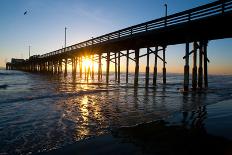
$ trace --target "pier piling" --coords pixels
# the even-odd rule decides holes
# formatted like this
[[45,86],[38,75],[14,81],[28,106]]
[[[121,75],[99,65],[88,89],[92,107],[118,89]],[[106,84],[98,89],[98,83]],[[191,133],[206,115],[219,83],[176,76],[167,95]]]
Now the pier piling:
[[185,53],[186,51],[185,55],[185,59],[184,74],[184,91],[188,91],[189,85],[189,44],[187,41],[186,46]]
[[62,73],[62,60],[63,59],[59,60],[59,64],[58,71],[60,73]]
[[163,46],[163,84],[166,84],[166,64],[165,66],[166,62],[165,64],[166,59],[165,58],[166,46]]
[[65,58],[65,71],[64,75],[67,75],[67,66],[68,60],[69,59]]
[[118,55],[118,83],[120,83],[120,56],[121,54],[119,50]]
[[117,53],[115,51],[114,55],[115,63],[115,83],[117,80]]
[[80,56],[79,59],[79,70],[80,78],[82,78],[82,56]]
[[128,83],[128,73],[129,59],[129,50],[127,50],[126,59],[126,83]]
[[205,41],[203,43],[204,60],[204,84],[205,88],[208,88],[208,69],[207,62],[208,64],[207,50],[207,43],[209,42]]
[[92,80],[94,80],[94,53],[92,56]]
[[106,83],[109,84],[109,74],[110,60],[110,52],[107,52],[107,56],[106,65]]
[[138,86],[138,82],[139,70],[139,48],[136,48],[135,51],[135,71],[134,82],[134,86],[137,87]]
[[203,53],[202,49],[203,51],[202,41],[200,41],[199,44],[199,60],[198,75],[198,86],[201,90],[202,88],[203,79],[203,75],[202,60]]
[[155,58],[154,67],[153,80],[153,85],[156,86],[157,76],[157,60],[158,50],[158,46],[156,46],[155,49]]
[[193,62],[192,77],[192,89],[195,90],[196,90],[197,86],[197,44],[195,41],[193,44],[193,51],[194,49],[193,54]]
[[147,59],[146,72],[145,82],[145,86],[148,87],[149,83],[149,48],[147,48]]
[[101,57],[102,57],[101,53],[99,53],[99,57],[98,68],[98,81],[102,80],[101,79],[102,70]]

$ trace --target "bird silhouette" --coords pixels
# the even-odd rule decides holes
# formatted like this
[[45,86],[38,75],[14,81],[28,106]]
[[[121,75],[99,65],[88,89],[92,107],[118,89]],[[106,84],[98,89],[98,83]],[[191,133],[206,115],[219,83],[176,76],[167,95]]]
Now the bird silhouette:
[[25,11],[24,14],[25,16],[27,13],[27,11]]

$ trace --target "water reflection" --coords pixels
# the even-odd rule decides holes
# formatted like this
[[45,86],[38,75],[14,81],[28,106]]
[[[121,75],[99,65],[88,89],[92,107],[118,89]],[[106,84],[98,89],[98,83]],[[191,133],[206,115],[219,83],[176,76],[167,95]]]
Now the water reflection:
[[[58,79],[58,90],[63,93],[71,93],[63,99],[65,103],[72,107],[73,111],[70,115],[74,113],[80,113],[74,116],[78,120],[83,120],[79,122],[77,120],[77,128],[84,131],[79,135],[91,135],[90,126],[97,129],[112,126],[126,126],[159,119],[164,118],[177,111],[183,111],[183,118],[182,122],[187,125],[190,118],[193,119],[197,109],[204,115],[205,108],[200,108],[210,102],[210,99],[206,98],[206,94],[190,94],[184,95],[172,88],[174,86],[166,86],[160,85],[154,89],[132,88],[118,87],[115,83],[107,87],[102,85],[84,82],[77,77],[69,76]],[[195,125],[200,123],[201,119],[195,120]]]
[[207,133],[205,126],[205,121],[207,118],[207,109],[205,105],[197,107],[196,111],[183,111],[181,115],[173,120],[173,118],[171,119],[155,121],[148,123],[143,123],[135,126],[129,127],[124,127],[118,128],[112,131],[112,135],[119,140],[124,143],[133,143],[142,154],[190,154],[230,154],[232,151],[232,141],[222,137],[218,137]]

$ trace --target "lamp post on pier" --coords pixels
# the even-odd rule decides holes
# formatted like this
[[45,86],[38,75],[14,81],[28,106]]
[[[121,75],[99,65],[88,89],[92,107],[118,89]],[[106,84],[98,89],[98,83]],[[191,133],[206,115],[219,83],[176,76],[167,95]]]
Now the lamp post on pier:
[[165,8],[165,27],[167,24],[167,4],[164,4]]

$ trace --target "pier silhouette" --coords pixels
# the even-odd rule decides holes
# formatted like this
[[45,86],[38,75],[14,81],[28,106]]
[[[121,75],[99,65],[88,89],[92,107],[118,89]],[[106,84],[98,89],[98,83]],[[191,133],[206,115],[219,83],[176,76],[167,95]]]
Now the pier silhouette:
[[[84,65],[82,59],[87,58],[94,62],[98,62],[98,80],[102,81],[102,59],[106,59],[106,79],[105,83],[109,84],[109,77],[110,63],[115,63],[115,81],[120,82],[120,57],[126,57],[126,83],[128,83],[128,67],[131,63],[135,63],[134,80],[134,87],[138,86],[139,69],[140,63],[139,61],[141,57],[147,57],[145,84],[147,88],[149,84],[150,65],[149,67],[149,55],[154,54],[155,56],[153,74],[153,85],[156,86],[157,82],[157,61],[160,60],[163,64],[162,68],[163,78],[163,83],[166,84],[166,60],[165,56],[167,45],[186,44],[185,54],[183,58],[185,62],[184,71],[184,91],[189,91],[189,71],[190,73],[189,63],[190,55],[193,55],[192,82],[192,89],[195,90],[198,88],[208,88],[208,68],[207,63],[209,62],[207,54],[207,46],[209,41],[212,40],[231,38],[232,34],[231,27],[232,29],[232,16],[232,0],[219,0],[214,2],[191,9],[170,15],[157,19],[136,25],[126,28],[107,34],[79,43],[41,55],[34,55],[26,60],[13,60],[10,62],[6,63],[6,69],[13,69],[34,72],[48,72],[56,74],[61,73],[67,74],[67,65],[72,63],[72,72],[75,76],[78,69],[77,64],[79,68],[80,77],[82,78],[82,66]],[[89,74],[94,79],[94,67],[87,66],[89,67],[85,71],[85,78],[88,78]],[[141,54],[139,50],[146,47],[147,51],[145,54]],[[193,49],[190,49],[190,44],[193,44]]]

